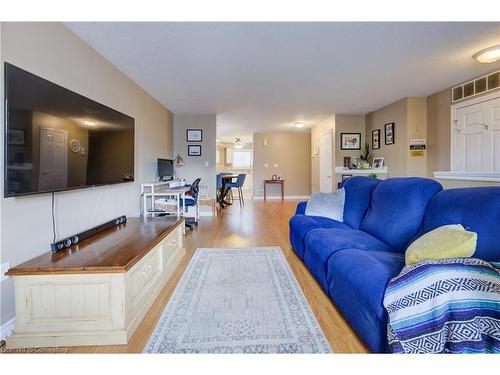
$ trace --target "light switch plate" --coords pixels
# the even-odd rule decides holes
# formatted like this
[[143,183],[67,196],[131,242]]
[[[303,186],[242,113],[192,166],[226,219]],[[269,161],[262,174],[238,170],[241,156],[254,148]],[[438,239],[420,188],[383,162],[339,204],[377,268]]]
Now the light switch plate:
[[3,281],[8,279],[10,277],[4,275],[10,268],[10,262],[5,262],[1,264],[0,274],[1,276],[0,281]]

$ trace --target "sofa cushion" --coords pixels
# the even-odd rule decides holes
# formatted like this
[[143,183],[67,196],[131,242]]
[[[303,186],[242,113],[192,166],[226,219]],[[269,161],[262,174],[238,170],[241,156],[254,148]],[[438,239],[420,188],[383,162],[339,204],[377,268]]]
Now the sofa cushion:
[[390,279],[398,275],[404,266],[404,255],[392,252],[376,251],[369,251],[354,249],[346,249],[335,252],[328,261],[328,293],[349,323],[372,352],[388,352],[387,335],[387,326],[388,318],[387,313],[383,306],[383,300],[386,286]]
[[365,232],[352,229],[351,230],[330,228],[328,229],[311,229],[304,238],[305,248],[303,259],[308,268],[324,290],[328,293],[327,276],[327,272],[328,260],[332,254],[342,249],[349,249],[353,248],[362,250],[383,251],[390,251],[389,246]]
[[369,233],[391,246],[396,251],[401,253],[404,252],[409,242],[418,235],[425,211],[428,203],[435,194],[442,190],[442,186],[437,182],[433,180],[424,178],[412,177],[414,178],[393,178],[382,181],[376,186],[371,196],[370,206],[361,224],[360,229]]
[[318,192],[313,192],[309,201],[306,207],[305,214],[311,216],[317,216],[326,217],[343,223],[345,196],[345,189],[341,188],[333,192],[326,193]]
[[471,257],[475,252],[477,241],[477,233],[465,230],[461,224],[451,224],[439,227],[421,236],[416,240],[410,244],[405,253],[405,264],[408,266],[427,260],[437,260],[455,258],[464,258]]
[[351,229],[345,224],[325,217],[311,216],[300,214],[292,217],[289,222],[290,230],[290,241],[293,248],[300,258],[303,259],[304,251],[304,240],[306,235],[310,230],[318,228],[332,228]]
[[352,228],[359,229],[360,224],[369,206],[372,193],[374,189],[381,181],[381,180],[376,179],[363,176],[355,176],[344,180],[342,186],[345,190],[344,221],[347,224]]
[[474,257],[489,261],[500,261],[500,187],[476,187],[472,188],[449,189],[444,190],[437,194],[430,202],[427,210],[425,214],[422,226],[423,233],[426,233],[438,227],[449,224],[461,224],[464,228],[473,232],[477,233],[477,244]]

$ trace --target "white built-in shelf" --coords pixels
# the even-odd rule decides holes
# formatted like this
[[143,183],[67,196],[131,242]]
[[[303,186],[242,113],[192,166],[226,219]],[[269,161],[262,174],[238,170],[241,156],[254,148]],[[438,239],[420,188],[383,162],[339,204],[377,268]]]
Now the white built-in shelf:
[[434,174],[435,179],[440,180],[448,180],[471,181],[496,182],[500,182],[500,173],[486,172],[467,172],[445,171],[435,171]]
[[360,175],[377,174],[387,174],[388,172],[387,168],[385,165],[384,167],[377,169],[346,169],[343,167],[336,167],[335,169],[335,173],[338,174]]

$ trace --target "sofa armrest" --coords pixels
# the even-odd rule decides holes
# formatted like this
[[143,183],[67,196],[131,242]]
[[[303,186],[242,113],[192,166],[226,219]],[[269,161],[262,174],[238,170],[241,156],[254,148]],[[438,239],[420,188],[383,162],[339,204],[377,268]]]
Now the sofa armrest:
[[305,214],[306,207],[307,205],[307,201],[303,201],[298,203],[295,214]]

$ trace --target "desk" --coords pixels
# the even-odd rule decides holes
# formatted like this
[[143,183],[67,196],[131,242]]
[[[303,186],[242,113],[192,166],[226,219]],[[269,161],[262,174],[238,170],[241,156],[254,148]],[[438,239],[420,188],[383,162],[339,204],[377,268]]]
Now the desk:
[[[141,216],[146,217],[151,214],[154,218],[155,214],[166,213],[176,213],[178,219],[181,215],[180,199],[183,199],[183,207],[185,207],[185,193],[191,189],[188,187],[178,187],[168,188],[168,182],[155,182],[153,183],[149,183],[141,184],[141,193],[143,200]],[[156,210],[154,204],[156,197],[173,197],[176,201],[176,211],[172,211]],[[148,209],[148,198],[150,198],[151,205]]]
[[284,180],[282,179],[272,180],[274,179],[266,179],[268,180],[264,180],[264,199],[265,201],[267,197],[267,193],[266,188],[267,184],[280,184],[281,192],[281,199],[283,202],[284,198]]

